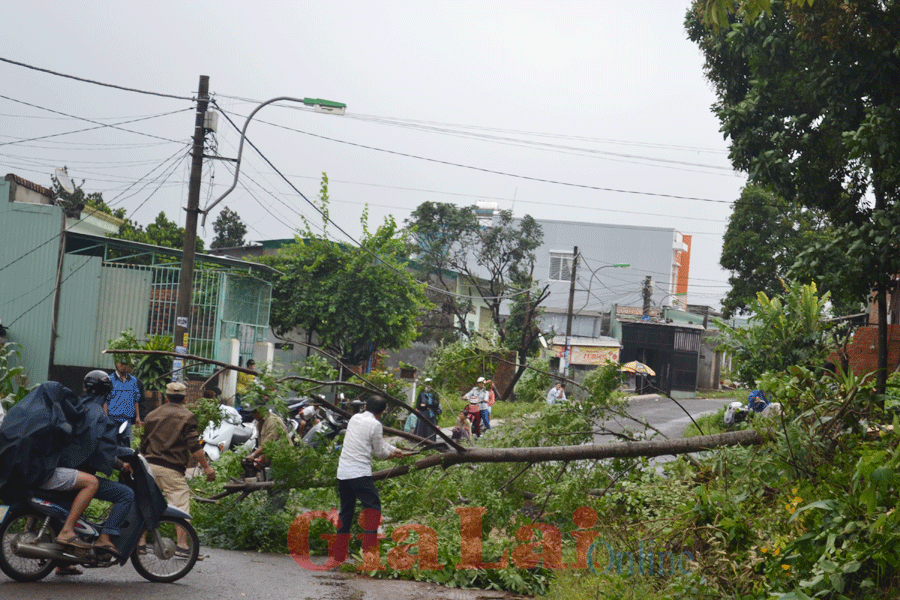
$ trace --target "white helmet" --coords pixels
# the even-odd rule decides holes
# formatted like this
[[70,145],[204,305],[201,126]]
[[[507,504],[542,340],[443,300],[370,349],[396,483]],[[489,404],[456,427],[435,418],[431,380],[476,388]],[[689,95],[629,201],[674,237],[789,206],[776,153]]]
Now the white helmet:
[[315,407],[311,406],[305,406],[302,411],[302,417],[307,420],[314,416],[316,411]]

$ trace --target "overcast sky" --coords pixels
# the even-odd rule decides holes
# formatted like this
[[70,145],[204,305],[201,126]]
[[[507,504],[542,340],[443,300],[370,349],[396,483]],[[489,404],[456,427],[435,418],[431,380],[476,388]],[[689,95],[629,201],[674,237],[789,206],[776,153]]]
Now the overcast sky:
[[[0,62],[0,169],[49,187],[54,168],[66,165],[73,179],[145,225],[162,210],[183,225],[194,114],[192,102],[200,75],[208,75],[217,107],[240,125],[258,103],[278,96],[326,98],[348,104],[346,116],[325,115],[291,104],[263,108],[248,128],[248,137],[309,201],[317,197],[322,172],[330,178],[331,218],[352,237],[360,236],[359,217],[367,204],[373,230],[389,214],[400,223],[424,200],[470,205],[482,199],[536,218],[673,227],[693,238],[689,302],[716,306],[727,289],[727,275],[717,266],[727,219],[746,177],[731,170],[724,141],[710,107],[715,98],[703,76],[700,52],[684,35],[685,0],[653,0],[422,2],[235,2],[46,2],[37,0],[4,5],[0,57],[89,80],[186,98],[169,98],[104,87]],[[246,147],[239,187],[212,212],[201,238],[213,240],[212,222],[222,205],[237,211],[248,225],[248,241],[292,236],[304,216],[319,224],[310,205],[251,149]],[[206,162],[201,207],[229,187],[234,174],[229,162]],[[239,134],[221,117],[217,136],[208,138],[222,156],[236,157]]]

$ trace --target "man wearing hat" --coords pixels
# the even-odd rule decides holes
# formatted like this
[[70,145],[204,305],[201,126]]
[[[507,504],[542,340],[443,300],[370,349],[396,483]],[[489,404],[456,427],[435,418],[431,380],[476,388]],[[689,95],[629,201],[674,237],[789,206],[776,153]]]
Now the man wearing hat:
[[186,393],[186,385],[180,382],[172,382],[166,385],[166,397],[168,401],[148,414],[144,422],[144,432],[141,439],[140,450],[150,464],[154,476],[169,504],[189,513],[190,489],[185,479],[185,472],[192,455],[197,460],[203,469],[208,481],[215,481],[216,474],[207,461],[199,435],[197,417],[183,405]]
[[251,414],[255,420],[259,435],[257,448],[243,460],[256,465],[258,469],[267,466],[269,462],[263,450],[264,444],[287,436],[287,430],[282,418],[268,410],[268,397],[260,396],[252,402],[253,409]]
[[476,386],[463,396],[469,403],[466,410],[473,417],[473,433],[476,437],[480,437],[481,431],[482,410],[487,410],[488,406],[487,402],[488,400],[484,377],[479,377],[476,382]]
[[424,380],[424,387],[417,397],[415,409],[427,418],[416,421],[415,435],[434,441],[436,437],[435,425],[442,412],[437,394],[431,385],[433,380],[429,377]]

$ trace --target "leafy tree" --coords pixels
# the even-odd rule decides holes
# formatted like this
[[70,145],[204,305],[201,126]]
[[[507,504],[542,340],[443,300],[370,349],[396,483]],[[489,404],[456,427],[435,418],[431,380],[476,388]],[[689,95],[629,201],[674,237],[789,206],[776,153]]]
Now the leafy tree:
[[[541,245],[543,235],[539,224],[529,215],[516,222],[508,210],[498,212],[491,226],[483,227],[478,221],[474,207],[460,207],[450,204],[426,202],[420,205],[406,222],[414,252],[424,274],[434,286],[447,292],[441,303],[441,310],[453,316],[454,326],[466,337],[473,338],[476,334],[468,328],[467,317],[476,308],[471,295],[478,299],[489,311],[500,345],[517,352],[518,366],[511,385],[505,390],[508,395],[525,370],[527,358],[535,350],[539,332],[536,325],[540,312],[540,305],[548,294],[548,287],[535,288],[532,277],[535,259],[534,251]],[[509,300],[515,301],[513,315],[508,319],[500,311]],[[459,289],[468,290],[460,296],[456,294]]]
[[896,33],[900,28],[900,7],[895,0],[849,0],[845,2],[771,2],[771,13],[763,15],[732,14],[728,28],[714,29],[705,26],[708,1],[696,0],[688,13],[686,23],[688,35],[705,53],[705,72],[715,89],[719,100],[714,106],[725,134],[731,139],[730,157],[735,168],[748,172],[752,182],[767,185],[787,200],[825,211],[833,223],[847,224],[848,228],[867,228],[867,233],[854,248],[865,279],[852,287],[861,302],[869,295],[862,290],[876,288],[879,317],[879,390],[884,391],[887,364],[886,289],[900,262],[890,244],[878,244],[877,240],[887,240],[895,225],[890,210],[900,197],[900,88],[896,84],[900,55],[896,51]]
[[781,279],[785,278],[801,251],[825,235],[821,232],[829,226],[820,211],[806,210],[787,202],[775,194],[759,186],[749,185],[742,190],[740,198],[735,202],[725,235],[720,265],[731,272],[729,280],[731,287],[723,301],[724,317],[729,318],[736,312],[746,314],[759,291],[771,297],[782,292]]
[[216,236],[211,244],[211,248],[231,248],[243,246],[245,242],[244,238],[248,229],[238,214],[227,207],[224,207],[217,217],[213,225]]
[[815,284],[800,285],[795,283],[789,287],[785,286],[783,294],[770,298],[761,291],[750,307],[753,314],[747,327],[735,328],[731,327],[721,320],[717,321],[722,333],[720,347],[732,355],[737,379],[749,386],[755,386],[765,372],[786,372],[788,368],[797,365],[813,369],[823,366],[827,357],[833,349],[832,338],[825,333],[833,326],[825,319],[825,309],[830,294],[819,295]]
[[328,180],[324,173],[320,191],[320,208],[324,215],[321,234],[314,232],[309,224],[293,244],[281,249],[276,256],[261,259],[282,273],[274,280],[272,309],[270,322],[279,336],[296,329],[316,334],[319,345],[349,364],[361,364],[374,350],[401,348],[412,342],[416,334],[416,318],[421,308],[427,306],[423,285],[405,270],[406,246],[393,219],[389,217],[374,233],[368,230],[366,211],[362,214],[363,234],[360,247],[337,243],[327,238]]

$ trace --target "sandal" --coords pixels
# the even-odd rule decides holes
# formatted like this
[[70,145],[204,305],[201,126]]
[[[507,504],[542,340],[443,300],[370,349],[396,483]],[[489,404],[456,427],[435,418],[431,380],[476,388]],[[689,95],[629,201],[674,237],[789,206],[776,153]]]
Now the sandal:
[[99,545],[95,544],[92,548],[96,551],[100,551],[105,552],[111,555],[117,559],[121,559],[123,557],[120,553],[112,544],[106,545]]
[[56,543],[67,546],[84,549],[88,549],[92,547],[89,543],[82,541],[77,535],[73,535],[68,538],[62,539],[58,537],[55,539]]
[[64,567],[59,567],[56,571],[56,576],[82,575],[84,572],[73,565],[68,565]]

